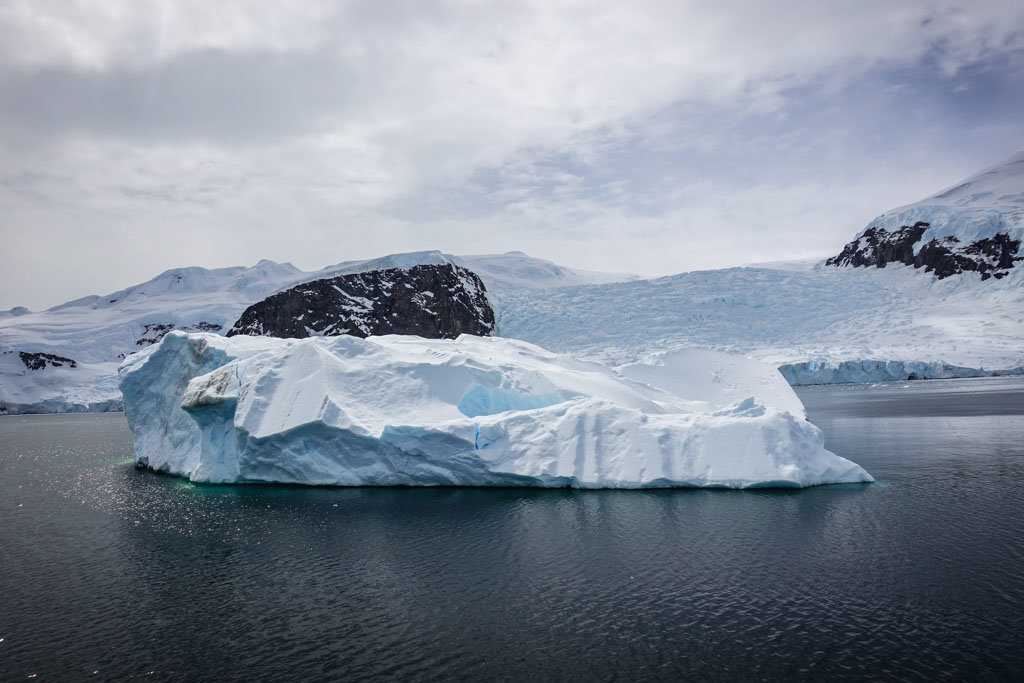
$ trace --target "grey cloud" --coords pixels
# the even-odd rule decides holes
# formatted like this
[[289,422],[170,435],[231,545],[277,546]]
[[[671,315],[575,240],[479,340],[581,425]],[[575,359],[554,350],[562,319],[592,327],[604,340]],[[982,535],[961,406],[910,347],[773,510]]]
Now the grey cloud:
[[576,266],[661,274],[699,267],[822,254],[884,208],[914,200],[1024,145],[1023,11],[1018,3],[892,2],[786,4],[768,13],[760,3],[549,3],[378,2],[275,4],[256,14],[246,3],[170,3],[154,6],[132,0],[107,13],[38,0],[0,19],[0,307],[53,304],[89,292],[117,289],[173,265],[235,265],[266,257],[309,267],[386,252],[434,248],[458,252],[521,249]]
[[145,70],[80,71],[54,68],[8,71],[0,76],[0,118],[6,126],[40,135],[93,134],[151,142],[205,140],[223,144],[248,143],[266,144],[280,139],[326,129],[328,116],[339,115],[353,100],[361,77],[332,64],[330,56],[318,53],[224,52],[210,50],[180,55],[169,61]]

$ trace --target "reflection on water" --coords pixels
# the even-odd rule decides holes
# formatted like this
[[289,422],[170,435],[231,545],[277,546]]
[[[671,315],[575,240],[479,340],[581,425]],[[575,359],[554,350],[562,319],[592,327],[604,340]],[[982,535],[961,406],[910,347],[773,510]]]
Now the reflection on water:
[[1023,494],[1024,460],[1024,382],[1020,380],[974,380],[856,388],[809,388],[801,391],[813,420],[825,430],[830,448],[866,467],[879,483],[778,492],[663,490],[645,492],[488,489],[325,489],[199,486],[131,468],[127,430],[121,415],[0,418],[0,639],[0,681],[37,673],[41,679],[142,676],[157,680],[199,675],[208,679],[380,677],[494,678],[865,677],[1012,676],[1024,666]]

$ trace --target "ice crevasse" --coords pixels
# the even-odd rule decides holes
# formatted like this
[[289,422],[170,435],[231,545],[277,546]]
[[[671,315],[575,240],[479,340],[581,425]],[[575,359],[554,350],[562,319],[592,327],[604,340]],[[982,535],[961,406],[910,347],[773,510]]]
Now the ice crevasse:
[[137,464],[202,482],[239,483],[273,482],[318,485],[474,485],[600,488],[802,486],[873,481],[863,468],[824,449],[822,431],[805,419],[801,402],[775,369],[738,356],[697,350],[655,354],[643,362],[615,369],[553,353],[523,341],[464,335],[452,341],[403,336],[310,338],[300,340],[171,332],[160,343],[128,358],[120,369],[120,380]]

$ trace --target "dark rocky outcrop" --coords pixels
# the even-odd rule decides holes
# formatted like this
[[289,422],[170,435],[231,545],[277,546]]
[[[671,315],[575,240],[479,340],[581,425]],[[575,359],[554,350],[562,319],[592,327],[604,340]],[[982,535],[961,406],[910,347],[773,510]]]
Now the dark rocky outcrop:
[[[169,332],[173,330],[179,330],[189,332],[219,332],[222,328],[221,324],[212,323],[205,321],[199,321],[192,325],[176,325],[172,323],[152,323],[144,324],[144,331],[142,336],[136,340],[136,345],[142,347],[148,346],[157,343]],[[124,353],[118,357],[124,357]]]
[[49,353],[33,352],[19,352],[19,356],[26,367],[30,370],[42,370],[48,367],[64,367],[77,368],[77,362],[72,359]]
[[925,269],[940,279],[965,272],[974,271],[980,273],[982,281],[992,277],[1000,279],[1024,257],[1017,256],[1020,249],[1020,240],[1012,240],[1006,232],[965,244],[954,236],[933,239],[922,245],[915,255],[915,247],[929,227],[927,222],[919,222],[891,232],[877,227],[868,228],[859,238],[845,245],[840,254],[825,261],[828,266],[876,267],[883,268],[890,263],[899,263]]
[[249,307],[227,334],[301,338],[312,336],[336,336],[346,334],[361,337],[389,334],[417,335],[428,338],[454,338],[463,333],[485,336],[494,333],[495,324],[494,313],[488,301],[484,284],[473,271],[450,264],[438,264],[370,271],[307,282],[273,295]]
[[929,223],[919,222],[911,226],[905,226],[896,231],[890,232],[884,229],[872,227],[867,229],[859,238],[845,245],[840,254],[827,260],[825,265],[863,267],[872,266],[883,268],[889,263],[912,264],[914,259],[914,246],[929,227]]
[[144,331],[141,337],[136,340],[136,345],[142,347],[151,345],[160,341],[167,333],[175,328],[174,324],[166,323],[148,323],[144,325]]
[[1005,276],[1007,271],[1023,258],[1016,256],[1020,248],[1020,241],[1011,239],[1006,233],[1000,233],[991,238],[980,239],[963,246],[955,236],[932,240],[922,246],[915,257],[913,265],[918,268],[923,267],[928,271],[934,272],[938,279],[968,271],[980,272],[982,281],[992,277],[999,279]]

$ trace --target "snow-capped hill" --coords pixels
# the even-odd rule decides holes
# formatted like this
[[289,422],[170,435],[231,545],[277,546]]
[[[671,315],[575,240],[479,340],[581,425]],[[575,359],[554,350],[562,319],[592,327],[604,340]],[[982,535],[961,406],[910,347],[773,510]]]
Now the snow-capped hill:
[[1019,151],[1005,161],[982,171],[964,181],[942,191],[925,201],[933,203],[943,203],[959,206],[1013,206],[1024,207],[1024,151]]
[[197,267],[186,267],[167,270],[150,280],[106,295],[93,295],[74,300],[48,309],[52,311],[83,307],[102,308],[123,308],[128,305],[167,296],[177,299],[198,295],[205,298],[216,293],[234,293],[247,299],[264,295],[272,288],[292,282],[305,273],[289,263],[278,263],[267,260],[262,260],[252,267],[231,267],[212,269]]
[[[292,265],[263,261],[252,267],[171,269],[144,283],[104,295],[91,295],[42,311],[0,316],[0,412],[63,411],[118,408],[120,402],[115,370],[123,358],[160,340],[170,330],[221,332],[227,329],[247,306],[296,279],[301,272]],[[32,361],[44,353],[68,360],[62,367]]]
[[0,318],[14,317],[18,317],[29,314],[31,311],[27,308],[23,306],[17,306],[10,309],[4,311],[0,311]]
[[928,198],[884,213],[869,223],[865,230],[875,227],[890,230],[922,221],[929,223],[929,228],[922,236],[923,241],[950,236],[956,237],[963,243],[992,237],[1000,233],[1007,233],[1014,239],[1024,238],[1024,150],[1001,163],[986,169]]
[[977,270],[982,280],[1003,278],[1008,271],[1024,259],[1020,249],[1024,236],[1024,151],[924,200],[888,211],[870,222],[866,228],[836,256],[825,261],[829,266],[884,267],[889,263],[900,263],[924,269],[939,278]]
[[433,250],[393,254],[373,259],[342,262],[307,275],[307,279],[319,279],[354,273],[391,268],[408,268],[419,265],[433,265],[452,264],[466,268],[477,274],[492,291],[513,288],[537,289],[628,281],[642,279],[636,275],[583,270],[565,267],[544,259],[532,257],[520,251],[512,251],[501,254],[469,255],[459,256]]

